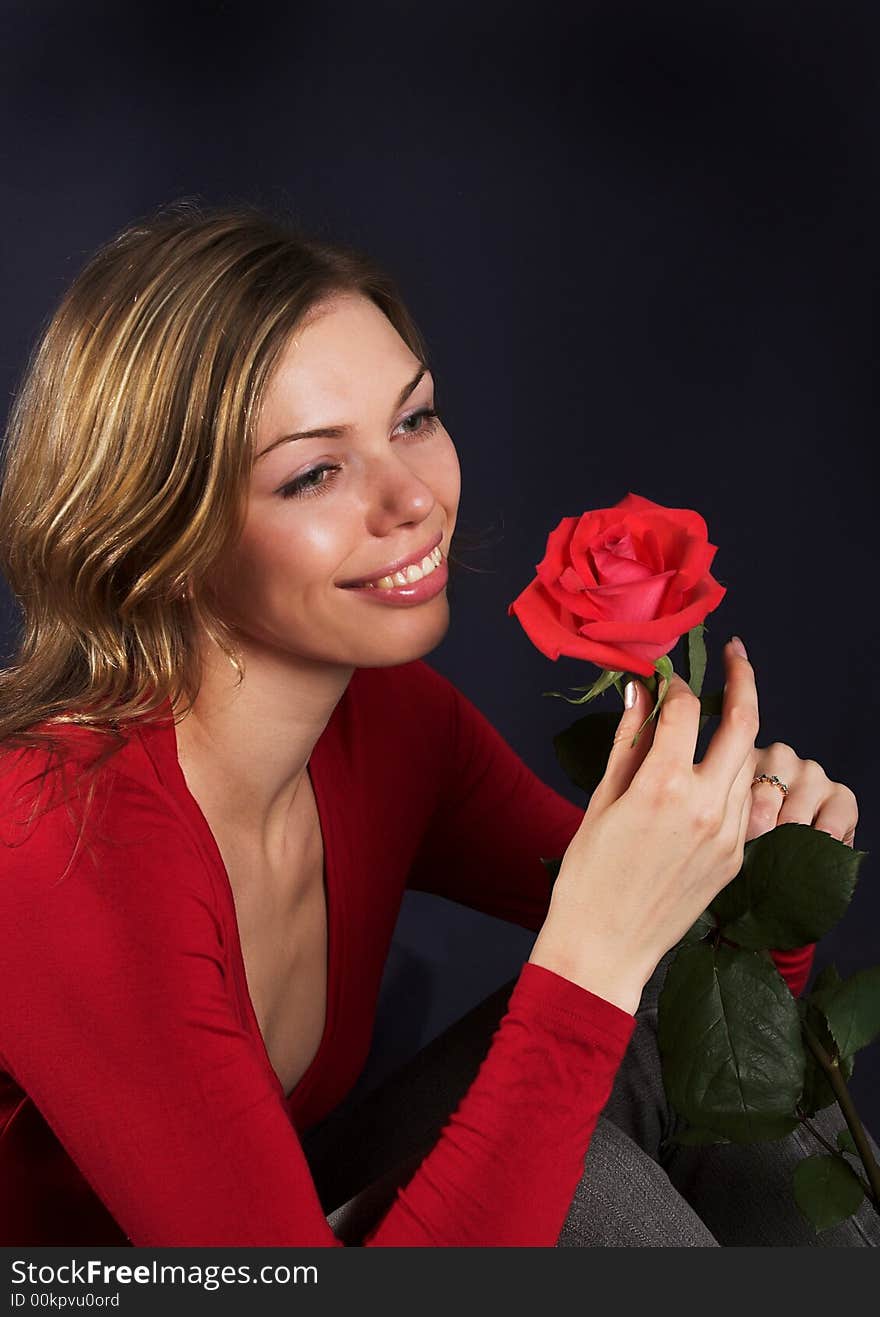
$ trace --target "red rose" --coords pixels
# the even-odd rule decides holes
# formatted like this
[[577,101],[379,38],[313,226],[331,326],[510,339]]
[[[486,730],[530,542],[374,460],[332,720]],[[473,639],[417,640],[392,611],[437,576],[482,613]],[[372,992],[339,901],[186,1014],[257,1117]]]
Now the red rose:
[[587,660],[601,667],[649,676],[655,673],[654,661],[669,652],[682,635],[701,622],[720,602],[727,591],[708,572],[718,546],[708,543],[706,523],[700,514],[690,509],[667,508],[630,492],[615,506],[563,519],[548,537],[544,559],[536,566],[537,576],[508,607],[508,615],[515,615],[534,645],[553,661],[564,655]]

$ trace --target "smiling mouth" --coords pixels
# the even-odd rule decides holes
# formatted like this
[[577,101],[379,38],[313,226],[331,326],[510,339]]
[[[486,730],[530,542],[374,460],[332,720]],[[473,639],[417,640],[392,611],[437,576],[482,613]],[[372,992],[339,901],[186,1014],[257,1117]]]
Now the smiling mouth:
[[362,578],[358,580],[340,583],[340,588],[367,588],[371,586],[389,588],[410,584],[426,575],[443,561],[443,554],[441,548],[442,532],[431,548],[422,552],[421,557],[414,557],[409,561],[404,560],[403,564],[397,569],[373,578]]
[[441,566],[443,561],[443,554],[438,546],[418,564],[411,564],[405,569],[400,570],[391,575],[382,577],[375,581],[366,581],[355,586],[345,588],[367,588],[383,590],[389,590],[412,584],[429,576]]

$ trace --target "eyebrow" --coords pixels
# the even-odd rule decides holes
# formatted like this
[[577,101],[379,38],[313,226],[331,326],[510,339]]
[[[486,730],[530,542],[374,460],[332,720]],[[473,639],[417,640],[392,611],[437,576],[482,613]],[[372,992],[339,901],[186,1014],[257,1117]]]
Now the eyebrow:
[[[336,426],[319,427],[282,436],[272,442],[259,454],[255,460],[259,460],[281,444],[298,440],[318,437],[335,439],[342,437],[354,428],[350,423]],[[400,407],[417,387],[423,377],[428,371],[428,367],[422,364],[416,375],[403,388],[394,405],[394,410]]]

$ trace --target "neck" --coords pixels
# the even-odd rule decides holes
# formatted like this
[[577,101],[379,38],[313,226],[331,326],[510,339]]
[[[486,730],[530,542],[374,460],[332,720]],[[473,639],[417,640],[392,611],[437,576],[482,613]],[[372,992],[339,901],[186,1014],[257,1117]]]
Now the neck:
[[[202,684],[193,705],[176,726],[178,758],[188,786],[197,799],[205,800],[240,838],[250,838],[268,854],[279,851],[306,781],[309,759],[355,669],[313,662],[274,651],[250,649],[243,651],[245,678],[240,684],[227,659],[204,662]],[[187,706],[182,700],[174,709],[177,718]]]

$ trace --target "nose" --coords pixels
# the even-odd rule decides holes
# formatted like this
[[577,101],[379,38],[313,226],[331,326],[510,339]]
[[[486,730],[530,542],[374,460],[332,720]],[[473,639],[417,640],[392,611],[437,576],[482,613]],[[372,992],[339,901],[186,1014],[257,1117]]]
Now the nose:
[[392,456],[387,460],[377,462],[368,482],[368,507],[367,520],[372,533],[380,535],[397,525],[410,523],[417,524],[430,517],[438,499],[425,476],[420,476],[403,460]]

